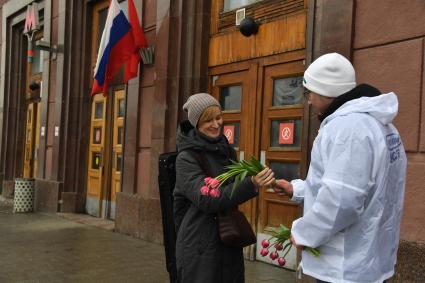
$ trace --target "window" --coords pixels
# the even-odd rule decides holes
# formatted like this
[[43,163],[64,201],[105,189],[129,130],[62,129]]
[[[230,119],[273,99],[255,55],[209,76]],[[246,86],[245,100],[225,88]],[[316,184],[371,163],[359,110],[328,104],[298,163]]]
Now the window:
[[93,130],[93,144],[101,144],[102,138],[102,128],[98,127],[94,127]]
[[96,102],[95,105],[95,117],[93,118],[98,119],[103,119],[103,102]]
[[124,117],[125,109],[125,103],[124,99],[119,99],[118,102],[118,116],[119,118],[123,118]]
[[223,87],[220,90],[220,103],[223,111],[240,111],[241,107],[242,88],[239,84],[235,86]]
[[92,164],[91,168],[95,170],[99,170],[101,165],[100,163],[101,161],[101,153],[97,152],[92,152]]
[[116,165],[115,167],[117,172],[121,172],[121,170],[122,156],[120,155],[116,155]]
[[272,161],[269,165],[270,169],[272,169],[275,174],[275,178],[279,179],[283,178],[287,180],[291,180],[300,178],[300,164],[298,163],[286,162],[281,162]]
[[299,118],[295,120],[272,120],[271,126],[270,137],[270,147],[289,148],[300,147],[301,143],[301,134],[302,136],[301,129],[302,122]]
[[291,105],[302,104],[303,100],[303,90],[304,90],[302,82],[304,77],[292,77],[288,78],[278,79],[274,80],[273,93],[273,106],[284,106]]
[[118,127],[117,130],[118,131],[117,136],[118,134],[117,139],[117,145],[122,145],[123,135],[123,127]]
[[224,12],[225,12],[237,9],[238,8],[256,3],[261,1],[263,0],[224,0]]

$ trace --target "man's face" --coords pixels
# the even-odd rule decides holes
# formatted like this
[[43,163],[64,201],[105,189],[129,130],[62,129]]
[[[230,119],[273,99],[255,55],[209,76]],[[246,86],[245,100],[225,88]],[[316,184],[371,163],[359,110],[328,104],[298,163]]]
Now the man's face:
[[318,115],[322,115],[326,109],[327,109],[334,99],[334,98],[322,96],[314,92],[312,92],[308,91],[306,97],[308,99],[308,103],[312,106],[314,112]]

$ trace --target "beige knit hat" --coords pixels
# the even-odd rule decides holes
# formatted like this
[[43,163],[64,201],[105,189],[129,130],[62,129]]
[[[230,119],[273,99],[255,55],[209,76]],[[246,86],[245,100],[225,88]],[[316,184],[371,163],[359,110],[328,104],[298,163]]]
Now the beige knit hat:
[[198,94],[191,95],[183,106],[183,110],[187,112],[188,114],[188,119],[191,124],[195,127],[196,127],[200,117],[204,111],[206,109],[211,106],[218,106],[220,109],[221,107],[219,103],[214,97],[207,93],[196,93]]

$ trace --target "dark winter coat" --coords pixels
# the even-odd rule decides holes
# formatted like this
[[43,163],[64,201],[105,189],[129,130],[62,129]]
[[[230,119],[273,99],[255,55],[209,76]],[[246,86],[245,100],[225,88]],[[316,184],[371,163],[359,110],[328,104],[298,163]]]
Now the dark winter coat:
[[188,150],[195,150],[201,153],[209,165],[209,170],[214,177],[224,172],[231,159],[236,160],[235,150],[229,145],[226,138],[222,135],[216,139],[212,139],[198,132],[188,122],[183,122],[180,127],[177,139],[177,145],[179,153],[176,162],[176,186],[174,192],[174,213],[177,233],[176,257],[178,276],[181,283],[205,283],[244,282],[244,264],[242,248],[235,248],[226,246],[220,241],[216,213],[231,208],[257,196],[257,191],[250,178],[244,179],[230,198],[232,183],[222,187],[221,196],[217,198],[201,195],[200,190],[204,184],[204,180],[207,176],[196,157]]

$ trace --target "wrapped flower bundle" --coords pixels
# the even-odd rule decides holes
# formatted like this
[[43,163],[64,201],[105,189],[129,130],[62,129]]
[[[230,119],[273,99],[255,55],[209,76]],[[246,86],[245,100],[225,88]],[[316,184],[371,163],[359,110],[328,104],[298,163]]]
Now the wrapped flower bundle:
[[[259,254],[264,257],[268,255],[272,260],[276,260],[280,266],[284,266],[286,263],[286,256],[292,248],[292,244],[289,240],[291,235],[291,230],[281,224],[280,226],[270,239],[264,239],[261,243],[263,247]],[[320,256],[320,252],[318,249],[307,247],[304,249],[313,255],[313,256],[318,257]]]

